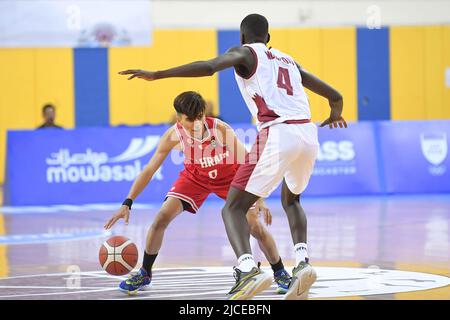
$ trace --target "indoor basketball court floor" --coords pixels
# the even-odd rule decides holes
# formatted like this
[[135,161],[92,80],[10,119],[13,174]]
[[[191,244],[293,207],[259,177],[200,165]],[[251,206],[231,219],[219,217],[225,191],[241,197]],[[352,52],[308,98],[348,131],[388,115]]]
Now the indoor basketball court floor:
[[[102,243],[112,234],[123,235],[132,239],[141,251],[144,244],[146,231],[158,209],[158,205],[134,205],[129,225],[125,226],[121,220],[109,233],[104,233],[103,226],[117,205],[102,205],[0,208],[0,299],[223,299],[233,284],[232,267],[235,262],[235,257],[227,240],[220,213],[223,202],[211,198],[196,216],[186,212],[178,217],[168,229],[162,249],[156,262],[152,289],[135,296],[127,296],[116,289],[123,278],[109,275],[102,270],[98,261],[98,251]],[[415,196],[316,198],[305,198],[303,203],[308,216],[309,232],[308,241],[312,265],[317,269],[318,279],[310,291],[310,299],[450,299],[450,195]],[[292,244],[287,222],[278,199],[268,200],[273,216],[273,223],[269,228],[277,243],[282,257],[290,272],[294,263]],[[280,299],[273,287],[254,299]],[[252,245],[256,258],[271,272],[256,243],[253,239]]]

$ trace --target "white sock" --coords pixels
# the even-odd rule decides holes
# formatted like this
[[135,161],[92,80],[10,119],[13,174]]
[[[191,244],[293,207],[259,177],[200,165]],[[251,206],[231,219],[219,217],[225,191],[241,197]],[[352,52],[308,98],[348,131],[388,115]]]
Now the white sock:
[[252,255],[250,254],[242,254],[238,259],[238,269],[239,269],[244,272],[249,272],[253,267],[257,267]]
[[302,261],[306,262],[306,258],[308,258],[307,245],[306,243],[299,243],[295,244],[294,248],[296,260],[296,265],[297,265]]

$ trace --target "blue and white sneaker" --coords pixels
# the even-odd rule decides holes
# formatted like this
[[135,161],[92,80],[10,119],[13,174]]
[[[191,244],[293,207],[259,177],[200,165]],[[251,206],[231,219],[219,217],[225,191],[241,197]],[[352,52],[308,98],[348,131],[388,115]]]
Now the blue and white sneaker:
[[277,285],[276,292],[279,294],[284,294],[287,292],[292,279],[288,272],[284,269],[275,272],[274,275],[274,280]]
[[151,283],[151,273],[149,276],[148,273],[142,268],[140,268],[138,272],[135,273],[130,275],[130,277],[126,280],[122,281],[119,286],[119,290],[130,295],[137,295],[138,291],[144,290],[150,287]]

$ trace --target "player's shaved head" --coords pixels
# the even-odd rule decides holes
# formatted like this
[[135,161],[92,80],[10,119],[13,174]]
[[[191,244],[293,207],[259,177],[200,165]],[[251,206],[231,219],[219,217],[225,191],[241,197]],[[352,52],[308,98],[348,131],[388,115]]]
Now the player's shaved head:
[[241,36],[241,42],[245,43],[258,42],[256,41],[267,43],[269,40],[269,35],[268,31],[269,25],[267,20],[264,16],[257,14],[250,14],[245,17],[242,21],[240,26]]
[[193,91],[188,91],[180,94],[176,97],[173,104],[175,109],[179,114],[183,114],[187,116],[188,120],[193,121],[203,118],[202,117],[205,113],[206,105],[205,101],[202,96],[198,93]]

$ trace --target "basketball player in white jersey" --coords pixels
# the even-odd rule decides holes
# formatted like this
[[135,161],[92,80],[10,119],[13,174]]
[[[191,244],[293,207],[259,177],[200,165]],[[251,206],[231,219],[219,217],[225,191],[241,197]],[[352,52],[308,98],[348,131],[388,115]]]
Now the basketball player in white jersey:
[[230,48],[226,53],[207,61],[199,61],[162,71],[125,70],[119,73],[125,75],[131,75],[128,79],[139,78],[151,81],[171,77],[195,77],[210,76],[217,72],[230,67],[234,68],[237,82],[242,95],[251,113],[258,121],[259,135],[244,163],[240,166],[231,185],[222,215],[229,240],[238,259],[238,265],[235,270],[236,283],[228,294],[228,299],[249,299],[270,286],[271,276],[263,272],[256,264],[253,258],[249,241],[249,226],[246,219],[246,213],[259,197],[266,198],[283,181],[281,203],[287,215],[294,246],[296,262],[291,283],[284,299],[305,299],[316,278],[316,273],[309,263],[307,247],[307,225],[306,216],[300,204],[300,195],[305,189],[312,173],[319,145],[316,125],[311,122],[309,103],[304,88],[308,89],[328,99],[331,110],[330,116],[320,126],[329,125],[330,128],[348,127],[342,116],[343,99],[339,92],[302,68],[288,55],[276,49],[267,47],[270,37],[266,18],[257,14],[251,14],[244,18],[240,25],[241,46]]

